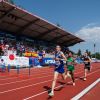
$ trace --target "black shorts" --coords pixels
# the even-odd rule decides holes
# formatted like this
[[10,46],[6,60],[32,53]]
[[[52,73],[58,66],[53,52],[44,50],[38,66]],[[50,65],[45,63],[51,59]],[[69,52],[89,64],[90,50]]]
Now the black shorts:
[[85,65],[84,69],[88,69],[86,70],[90,71],[90,65]]

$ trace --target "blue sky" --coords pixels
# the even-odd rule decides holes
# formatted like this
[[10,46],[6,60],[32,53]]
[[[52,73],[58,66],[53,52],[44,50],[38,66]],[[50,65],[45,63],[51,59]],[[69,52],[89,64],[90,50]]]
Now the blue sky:
[[100,0],[14,0],[17,5],[21,5],[22,6],[27,10],[55,24],[58,23],[66,30],[71,32],[76,35],[86,40],[86,42],[85,43],[81,43],[70,48],[73,50],[76,51],[79,49],[82,49],[83,52],[86,49],[88,49],[92,51],[93,53],[93,43],[95,42],[97,46],[96,51],[98,51],[100,52],[100,19]]

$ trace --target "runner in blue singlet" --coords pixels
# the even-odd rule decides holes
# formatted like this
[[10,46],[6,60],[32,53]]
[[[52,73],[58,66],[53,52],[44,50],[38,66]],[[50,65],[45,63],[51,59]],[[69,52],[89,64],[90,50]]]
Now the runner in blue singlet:
[[49,92],[49,96],[54,96],[54,90],[56,83],[59,73],[63,76],[63,79],[65,79],[64,66],[63,60],[64,61],[65,60],[66,62],[66,57],[65,56],[61,50],[61,47],[60,46],[56,46],[55,60],[55,65],[54,78],[52,84],[52,88],[50,94]]

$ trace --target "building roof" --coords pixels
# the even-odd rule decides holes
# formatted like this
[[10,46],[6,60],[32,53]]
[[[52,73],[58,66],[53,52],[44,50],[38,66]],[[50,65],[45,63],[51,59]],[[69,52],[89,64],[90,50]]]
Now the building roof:
[[16,6],[4,1],[5,0],[0,0],[0,30],[8,31],[13,33],[17,35],[25,35],[33,38],[36,39],[42,40],[58,44],[65,46],[71,46],[76,44],[77,43],[83,42],[85,40],[83,40],[69,32],[68,32],[61,28],[41,18],[36,15],[33,14],[17,6]]

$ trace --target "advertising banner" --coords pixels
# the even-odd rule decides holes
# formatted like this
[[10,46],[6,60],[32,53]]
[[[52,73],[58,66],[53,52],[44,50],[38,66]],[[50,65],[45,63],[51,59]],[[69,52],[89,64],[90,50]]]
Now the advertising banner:
[[40,65],[40,63],[38,59],[38,58],[31,57],[30,59],[29,57],[29,65],[36,66]]
[[38,57],[38,54],[35,52],[27,52],[23,54],[25,55],[23,56],[28,57]]
[[10,56],[1,56],[0,59],[0,63],[2,58],[3,59],[6,66],[11,65],[11,66],[15,66],[19,65],[21,67],[28,67],[29,65],[29,58],[25,57],[19,57],[12,55],[8,55]]
[[55,60],[52,58],[43,58],[41,62],[40,61],[41,65],[51,65],[55,64]]

